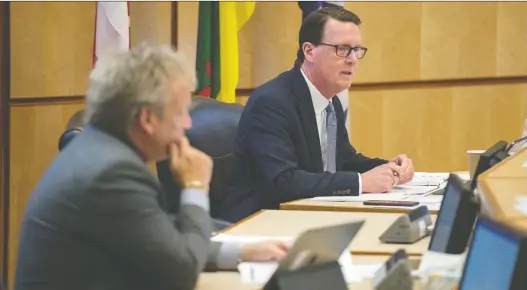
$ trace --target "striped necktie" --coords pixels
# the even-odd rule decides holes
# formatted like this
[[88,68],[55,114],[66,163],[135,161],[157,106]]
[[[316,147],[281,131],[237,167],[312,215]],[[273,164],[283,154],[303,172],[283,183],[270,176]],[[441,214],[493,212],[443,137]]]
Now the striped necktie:
[[337,120],[336,115],[333,104],[330,102],[326,108],[326,124],[327,142],[326,153],[327,171],[332,173],[336,172],[336,150],[337,128]]

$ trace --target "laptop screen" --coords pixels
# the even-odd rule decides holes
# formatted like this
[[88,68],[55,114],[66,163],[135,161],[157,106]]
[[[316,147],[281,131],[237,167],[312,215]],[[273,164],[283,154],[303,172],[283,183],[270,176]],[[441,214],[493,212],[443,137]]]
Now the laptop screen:
[[445,190],[442,202],[431,239],[429,246],[429,250],[437,252],[447,252],[447,248],[451,237],[452,231],[463,192],[456,182],[455,183],[451,177],[449,180]]
[[484,219],[479,219],[476,225],[474,236],[471,245],[469,254],[465,263],[465,268],[459,290],[484,290],[509,289],[514,272],[517,258],[520,247],[520,238],[510,231]]

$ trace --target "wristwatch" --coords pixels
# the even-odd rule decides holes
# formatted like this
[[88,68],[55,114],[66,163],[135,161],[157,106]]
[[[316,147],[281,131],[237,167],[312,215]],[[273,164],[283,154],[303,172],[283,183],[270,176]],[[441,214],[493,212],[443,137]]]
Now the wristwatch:
[[208,192],[209,188],[208,184],[206,184],[198,180],[194,180],[192,181],[187,182],[184,184],[184,188],[198,189],[201,190]]

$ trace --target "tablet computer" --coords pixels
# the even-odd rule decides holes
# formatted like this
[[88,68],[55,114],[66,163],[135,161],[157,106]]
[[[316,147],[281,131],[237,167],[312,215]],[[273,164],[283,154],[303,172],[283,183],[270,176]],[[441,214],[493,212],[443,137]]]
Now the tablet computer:
[[295,241],[292,247],[288,250],[287,254],[278,265],[277,271],[293,271],[311,265],[316,265],[339,260],[339,258],[348,247],[353,239],[364,224],[364,220],[312,229],[306,231],[299,236]]

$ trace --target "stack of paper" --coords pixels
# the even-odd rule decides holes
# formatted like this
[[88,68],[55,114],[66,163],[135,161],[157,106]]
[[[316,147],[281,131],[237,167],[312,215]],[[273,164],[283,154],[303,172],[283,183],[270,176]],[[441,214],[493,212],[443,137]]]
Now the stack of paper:
[[[429,210],[439,210],[440,208],[443,197],[442,195],[409,195],[393,194],[387,193],[389,194],[364,194],[360,196],[339,196],[317,197],[310,199],[315,201],[336,202],[360,202],[374,200],[388,200],[395,201],[399,200],[410,201],[416,201],[420,204],[413,207],[408,207],[408,209],[413,209],[423,205],[427,206]],[[381,208],[397,208],[400,206],[375,206]]]
[[[238,265],[238,269],[243,283],[254,284],[265,284],[273,274],[278,266],[279,262],[243,262]],[[382,265],[382,263],[378,263],[361,265],[354,265],[352,258],[351,252],[349,249],[344,251],[339,260],[345,280],[349,283],[359,283],[364,279],[371,278],[374,274]],[[280,237],[258,236],[237,236],[225,234],[220,234],[213,237],[212,240],[220,242],[241,243],[239,244],[258,242],[266,240],[281,240],[291,244],[295,241],[293,237]]]
[[527,195],[520,195],[516,197],[516,204],[515,206],[516,210],[517,210],[525,215],[527,215]]
[[[442,195],[430,195],[438,190],[445,188],[448,180],[449,173],[438,173],[416,172],[412,181],[406,184],[397,186],[387,193],[365,193],[358,196],[325,196],[315,197],[310,200],[314,201],[335,202],[359,202],[381,200],[386,200],[397,201],[401,200],[408,201],[418,201],[420,204],[414,207],[425,205],[431,210],[439,210],[442,200]],[[393,208],[398,206],[377,206],[380,207]]]
[[414,177],[411,181],[407,183],[407,185],[414,186],[438,186],[447,181],[449,176],[449,173],[434,172],[415,172]]
[[[429,285],[430,282],[436,283],[441,282],[445,283],[451,281],[457,281],[461,278],[466,257],[466,252],[459,254],[449,254],[431,251],[428,251],[423,254],[417,273],[423,285]],[[439,288],[442,289],[453,289],[451,288]]]
[[[256,284],[265,284],[270,278],[278,267],[279,262],[243,262],[238,265],[238,269],[243,283]],[[347,249],[339,259],[343,275],[347,283],[358,283],[362,281],[364,273],[368,273],[372,267],[371,264],[364,268],[358,265],[354,265],[352,262],[350,251]],[[381,265],[373,265],[373,269],[377,269]]]
[[285,236],[278,237],[266,236],[238,236],[221,233],[216,235],[211,238],[212,241],[221,242],[225,242],[242,244],[260,242],[267,240],[279,240],[291,245],[294,241],[295,237]]
[[416,201],[424,203],[441,203],[443,197],[440,195],[407,195],[403,194],[385,193],[375,194],[363,194],[359,196],[333,196],[315,197],[310,200],[317,201],[342,202],[357,202],[379,200],[391,200],[396,201],[400,200],[411,201]]
[[[242,282],[248,284],[266,284],[278,266],[278,262],[243,262],[238,265],[238,270],[240,274]],[[359,283],[365,279],[371,279],[375,273],[382,265],[382,263],[374,263],[376,264],[354,265],[341,265],[344,278],[347,283]]]

